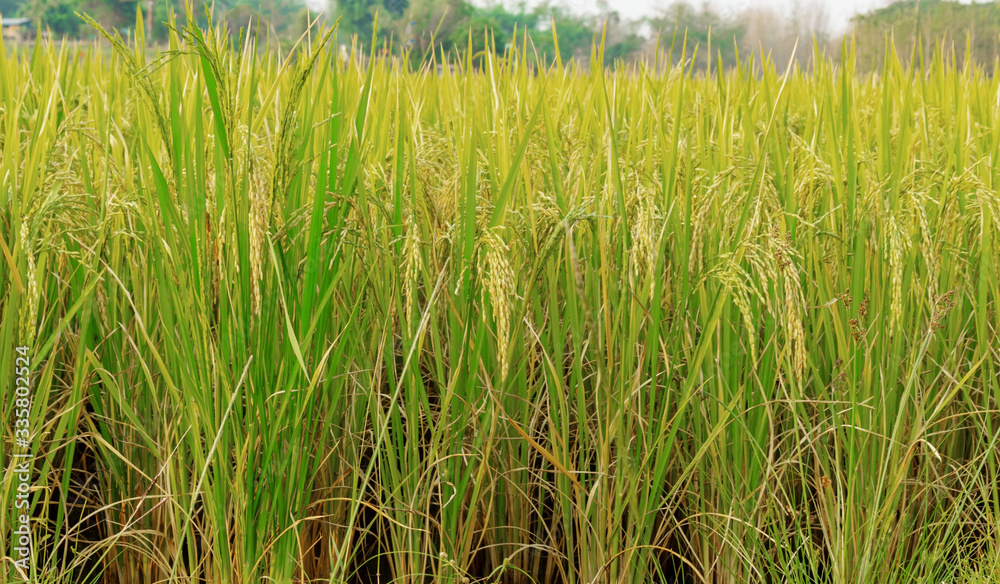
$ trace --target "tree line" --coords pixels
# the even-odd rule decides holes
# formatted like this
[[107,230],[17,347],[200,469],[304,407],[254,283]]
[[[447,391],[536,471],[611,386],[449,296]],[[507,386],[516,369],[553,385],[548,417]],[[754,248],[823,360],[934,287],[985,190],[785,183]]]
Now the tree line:
[[[466,0],[330,0],[322,11],[299,0],[214,0],[212,12],[196,11],[203,19],[213,18],[235,35],[248,26],[277,43],[292,44],[317,17],[330,22],[339,19],[338,42],[367,52],[373,49],[407,55],[416,63],[437,53],[493,50],[502,53],[516,36],[529,35],[532,54],[551,62],[556,57],[586,61],[594,43],[604,42],[604,61],[635,59],[669,47],[675,60],[683,54],[695,69],[729,68],[752,54],[759,62],[762,52],[776,67],[784,67],[791,58],[807,66],[817,50],[837,59],[845,43],[853,46],[858,70],[878,69],[883,63],[888,38],[905,61],[911,58],[930,59],[935,50],[962,63],[965,57],[990,69],[1000,56],[1000,3],[964,4],[941,0],[904,0],[854,18],[846,35],[827,29],[828,16],[820,5],[798,2],[784,15],[771,8],[752,7],[725,17],[705,3],[698,7],[681,0],[640,20],[626,20],[604,0],[592,14],[579,14],[551,0],[532,3],[478,5]],[[127,37],[136,26],[148,26],[136,19],[137,8],[152,12],[146,37],[154,42],[166,41],[168,13],[185,14],[184,0],[0,0],[0,15],[28,17],[55,35],[87,39],[97,35],[74,14],[85,12],[107,28],[114,28]],[[376,16],[378,20],[377,46],[372,47]]]

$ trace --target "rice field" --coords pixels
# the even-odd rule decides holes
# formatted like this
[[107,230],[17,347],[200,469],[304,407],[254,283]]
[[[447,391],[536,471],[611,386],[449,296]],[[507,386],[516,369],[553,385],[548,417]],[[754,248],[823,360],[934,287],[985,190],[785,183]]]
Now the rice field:
[[[781,70],[749,54],[735,70],[698,74],[665,34],[657,56],[639,64],[583,67],[560,58],[540,67],[523,38],[507,53],[439,54],[421,69],[395,58],[340,58],[333,30],[313,30],[290,56],[216,30],[179,26],[164,52],[121,42],[82,49],[48,41],[27,49],[0,45],[0,391],[4,428],[0,581],[43,583],[679,583],[1000,583],[1000,274],[1000,80],[939,50],[906,69],[891,48],[879,73],[855,74],[850,43],[838,62],[817,54],[812,70]],[[17,564],[15,546],[18,452],[30,459],[31,561]],[[16,438],[18,357],[30,360],[29,446],[19,449]]]

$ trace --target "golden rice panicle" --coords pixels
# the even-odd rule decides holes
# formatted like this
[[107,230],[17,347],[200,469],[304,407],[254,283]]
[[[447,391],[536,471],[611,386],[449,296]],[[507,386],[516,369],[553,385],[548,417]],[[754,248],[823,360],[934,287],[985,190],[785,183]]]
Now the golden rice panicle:
[[[212,251],[213,255],[212,259],[213,295],[217,299],[221,289],[222,277],[224,262],[224,248],[226,240],[226,232],[227,224],[225,219],[226,213],[225,207],[219,213],[219,220],[212,243]],[[208,220],[211,221],[210,215]]]
[[253,313],[258,316],[260,315],[262,301],[260,287],[260,282],[263,276],[263,248],[267,233],[267,213],[268,207],[263,186],[259,180],[252,180],[249,194],[250,200],[250,207],[248,217],[249,234]]
[[925,259],[927,268],[927,276],[926,289],[929,302],[933,304],[938,296],[938,283],[940,268],[940,262],[928,222],[926,211],[922,203],[918,202],[914,205],[914,211],[919,225],[921,236],[921,242],[920,249],[921,253]]
[[532,212],[534,216],[534,222],[533,226],[528,220],[523,221],[526,231],[530,237],[530,230],[533,229],[540,241],[544,241],[562,219],[559,207],[552,196],[542,191],[538,191],[535,196]]
[[30,346],[34,341],[36,328],[39,293],[36,277],[36,263],[28,227],[27,217],[21,224],[20,233],[21,244],[26,258],[27,276],[27,288],[26,301],[21,304],[19,317],[20,323],[20,333],[23,344]]
[[806,349],[803,321],[804,296],[794,267],[786,271],[784,279],[785,302],[783,315],[786,331],[786,336],[791,347],[795,377],[800,384],[806,367]]
[[708,226],[710,222],[708,216],[711,209],[711,201],[706,198],[703,200],[698,200],[692,202],[695,207],[695,211],[692,217],[691,238],[691,249],[688,260],[688,266],[689,274],[693,276],[697,273],[702,264],[704,255],[703,253],[705,240]]
[[[639,187],[638,200],[636,206],[635,218],[632,224],[632,247],[630,251],[633,282],[634,286],[641,285],[644,277],[653,269],[656,256],[656,218],[657,212],[652,194],[643,187]],[[649,290],[643,290],[644,294],[651,294],[651,286]]]
[[507,349],[510,337],[510,320],[512,309],[512,301],[515,291],[515,276],[508,257],[508,249],[498,232],[498,228],[486,230],[483,240],[485,251],[486,274],[484,280],[484,292],[489,293],[497,334],[498,359],[501,373],[501,381],[506,381],[508,370]]
[[746,340],[749,347],[751,362],[757,363],[757,335],[750,303],[750,293],[756,294],[756,290],[749,284],[748,276],[736,261],[730,261],[728,267],[722,275],[723,282],[731,292],[733,302],[739,311],[746,329]]
[[890,214],[887,219],[889,264],[891,279],[891,298],[889,332],[891,338],[895,332],[895,328],[902,318],[902,293],[903,257],[908,251],[910,243],[909,238],[905,236],[899,222],[894,215]]
[[774,266],[772,274],[775,279],[780,276],[783,281],[784,300],[781,310],[781,320],[784,326],[787,341],[792,352],[793,368],[796,380],[801,382],[806,363],[806,351],[803,322],[805,299],[799,280],[798,272],[792,258],[794,251],[791,234],[786,232],[782,237],[779,226],[775,223],[769,236]]
[[411,323],[413,310],[416,303],[416,293],[419,273],[422,267],[422,258],[420,252],[420,242],[419,232],[414,215],[410,214],[404,246],[404,294],[406,311],[405,315],[406,323]]

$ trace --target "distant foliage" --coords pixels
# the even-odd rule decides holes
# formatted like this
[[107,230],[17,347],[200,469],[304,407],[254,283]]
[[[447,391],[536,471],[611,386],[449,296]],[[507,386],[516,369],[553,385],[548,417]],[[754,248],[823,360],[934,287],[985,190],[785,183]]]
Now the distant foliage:
[[13,17],[16,13],[20,3],[16,0],[0,0],[0,16]]
[[389,21],[402,17],[404,13],[410,6],[409,0],[334,0],[331,5],[335,17],[341,18],[340,32],[342,36],[351,35],[356,35],[364,47],[371,47],[371,42],[377,12],[382,25]]
[[891,39],[903,62],[908,63],[911,58],[929,60],[936,50],[943,49],[946,57],[954,56],[957,64],[962,64],[968,55],[972,62],[985,66],[991,72],[1000,53],[1000,4],[991,2],[967,4],[934,0],[907,0],[855,18],[853,22],[859,69],[882,69],[887,39]]
[[558,55],[562,58],[588,59],[593,45],[605,34],[605,62],[635,56],[648,40],[637,32],[640,23],[623,21],[617,12],[606,8],[595,15],[580,15],[560,5],[546,2],[530,7],[523,3],[512,8],[499,4],[481,7],[462,0],[394,0],[390,2],[371,0],[332,0],[333,16],[341,18],[338,38],[340,43],[349,43],[352,35],[364,50],[370,49],[374,16],[378,10],[378,47],[385,47],[391,39],[395,51],[408,51],[413,65],[425,61],[442,52],[463,54],[470,46],[479,59],[487,49],[501,55],[513,44],[520,44],[526,33],[530,39],[529,56],[540,61],[553,62],[557,54],[555,43],[558,38]]
[[[124,39],[132,36],[137,23],[137,10],[143,10],[141,26],[146,30],[151,23],[152,31],[146,31],[146,37],[157,42],[165,42],[169,31],[167,24],[170,12],[181,15],[186,13],[184,0],[155,0],[152,4],[152,18],[148,19],[146,13],[150,4],[145,0],[0,0],[0,14],[6,17],[18,16],[31,18],[54,35],[87,39],[96,37],[96,32],[82,22],[76,13],[85,14],[106,28],[117,30]],[[202,27],[207,24],[208,14],[234,36],[249,27],[262,35],[270,35],[279,39],[295,39],[306,29],[308,10],[301,0],[221,0],[207,3],[199,0],[193,3],[194,15]]]
[[[353,46],[366,53],[375,50],[406,56],[413,67],[440,58],[441,53],[464,54],[469,47],[480,61],[487,50],[499,55],[528,37],[528,57],[537,62],[552,62],[558,57],[587,63],[593,46],[604,41],[604,63],[649,57],[658,48],[662,61],[669,56],[675,64],[684,57],[693,71],[729,70],[752,57],[759,64],[762,54],[777,68],[783,70],[791,59],[808,68],[819,54],[838,61],[844,36],[828,29],[830,20],[821,3],[795,3],[788,13],[766,6],[752,6],[732,15],[722,15],[703,2],[678,0],[637,21],[623,19],[611,3],[598,1],[596,13],[584,14],[569,8],[565,0],[544,0],[538,3],[474,3],[469,0],[331,0],[323,14],[312,12],[303,0],[195,0],[193,13],[202,27],[211,19],[231,36],[242,36],[246,31],[272,39],[269,46],[289,49],[305,30],[310,19],[340,20],[336,40],[348,50]],[[888,42],[892,41],[902,63],[931,58],[937,51],[960,66],[968,58],[991,73],[1000,54],[1000,4],[993,2],[967,4],[938,0],[905,0],[854,18],[846,41],[856,43],[857,71],[881,70]],[[94,38],[96,34],[75,15],[86,14],[108,29],[116,29],[126,39],[133,35],[140,9],[147,38],[158,44],[167,42],[169,12],[185,15],[185,0],[75,0],[0,0],[0,16],[32,18],[57,37]],[[152,19],[144,14],[152,6]]]
[[831,42],[831,35],[827,29],[829,18],[821,4],[794,5],[790,14],[783,14],[773,8],[762,6],[748,8],[733,16],[724,17],[705,3],[699,9],[685,1],[679,1],[662,10],[658,15],[647,19],[653,31],[659,34],[659,49],[669,54],[675,63],[684,58],[695,71],[729,70],[753,57],[758,64],[761,60],[761,52],[776,67],[783,70],[792,59],[804,66],[809,66],[815,56],[814,47],[828,57],[836,58],[838,42]]
[[[712,11],[705,5],[699,10],[684,2],[679,2],[667,9],[659,16],[650,20],[654,29],[661,33],[661,45],[672,49],[675,60],[680,59],[683,54],[686,59],[694,59],[696,69],[705,69],[714,62],[720,59],[727,65],[735,64],[737,48],[744,32],[744,25],[737,21],[727,21]],[[711,55],[708,53],[711,39]]]

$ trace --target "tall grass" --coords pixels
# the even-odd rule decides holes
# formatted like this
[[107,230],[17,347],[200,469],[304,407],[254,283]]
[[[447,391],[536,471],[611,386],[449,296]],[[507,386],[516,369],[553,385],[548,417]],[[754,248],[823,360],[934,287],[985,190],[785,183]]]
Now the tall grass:
[[[534,71],[523,41],[505,55],[441,55],[419,71],[382,58],[339,60],[329,32],[313,30],[289,57],[212,29],[176,27],[167,53],[148,53],[138,25],[134,47],[116,40],[114,55],[45,42],[24,53],[0,46],[0,234],[5,246],[0,283],[0,390],[4,422],[12,417],[14,346],[31,346],[34,401],[33,582],[369,582],[828,582],[832,583],[995,582],[1000,576],[998,236],[1000,232],[1000,82],[974,66],[950,63],[940,51],[917,69],[904,69],[891,48],[881,73],[855,76],[849,49],[839,65],[818,56],[815,70],[781,72],[758,60],[704,78],[676,60],[584,70],[570,61]],[[10,533],[14,481],[5,474],[0,533]],[[9,560],[0,569],[6,582],[19,576]]]

